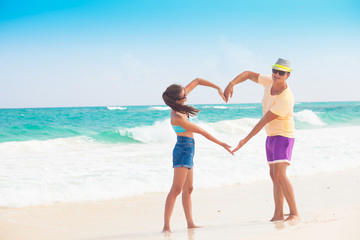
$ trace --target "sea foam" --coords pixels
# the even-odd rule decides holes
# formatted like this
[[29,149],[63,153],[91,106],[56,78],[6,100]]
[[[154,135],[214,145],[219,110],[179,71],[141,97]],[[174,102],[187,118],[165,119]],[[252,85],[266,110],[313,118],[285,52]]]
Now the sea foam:
[[222,109],[227,109],[230,107],[226,106],[205,106],[202,108],[207,108]]
[[171,108],[167,106],[165,107],[157,106],[150,107],[151,111],[152,110],[167,111],[172,109]]
[[120,107],[112,106],[108,106],[107,109],[110,110],[125,110],[128,108],[124,107]]
[[327,124],[325,123],[324,123],[316,113],[310,110],[304,110],[299,112],[298,112],[294,114],[295,120],[300,122],[304,122],[312,125],[323,126]]
[[[176,136],[167,120],[156,123],[149,127],[130,128],[126,130],[143,143],[123,144],[107,144],[96,141],[88,137],[80,137],[62,138],[43,141],[34,140],[30,141],[0,143],[0,150],[2,157],[0,196],[0,207],[15,207],[30,206],[63,202],[89,201],[116,198],[141,194],[148,192],[166,192],[170,188],[172,179],[172,150],[175,144]],[[254,181],[269,180],[264,145],[266,135],[263,130],[240,149],[233,158],[224,148],[199,135],[195,135],[196,148],[194,173],[195,179],[194,184],[196,188],[203,188],[236,184],[246,184]],[[289,169],[289,176],[301,176],[325,172],[338,171],[348,168],[360,166],[360,150],[358,146],[360,135],[353,134],[360,131],[360,127],[352,127],[311,129],[297,130],[293,154],[292,165]],[[234,148],[256,123],[257,119],[245,119],[232,121],[224,121],[216,123],[209,123],[197,122],[200,126],[208,131],[217,138],[229,144]]]

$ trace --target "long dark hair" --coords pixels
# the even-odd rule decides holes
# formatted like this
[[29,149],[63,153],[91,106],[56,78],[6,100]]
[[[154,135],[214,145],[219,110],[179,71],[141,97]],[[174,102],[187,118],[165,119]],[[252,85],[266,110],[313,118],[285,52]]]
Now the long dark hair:
[[181,99],[182,96],[180,96],[181,93],[183,88],[181,85],[173,84],[171,84],[162,95],[162,97],[166,105],[168,105],[172,110],[185,114],[189,114],[193,116],[197,114],[199,110],[191,106],[187,105],[183,105],[176,102],[176,101]]

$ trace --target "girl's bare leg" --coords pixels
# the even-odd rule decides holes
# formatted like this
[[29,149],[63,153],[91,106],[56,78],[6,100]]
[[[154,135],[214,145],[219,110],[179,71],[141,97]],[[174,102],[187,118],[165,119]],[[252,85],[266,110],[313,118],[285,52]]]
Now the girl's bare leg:
[[188,172],[186,180],[182,190],[182,202],[185,215],[187,222],[188,228],[196,228],[199,227],[195,225],[192,216],[192,207],[191,194],[193,190],[193,168],[188,171]]
[[167,197],[165,205],[164,222],[163,232],[171,232],[170,227],[170,220],[174,207],[177,196],[181,193],[183,187],[189,171],[188,168],[184,167],[180,167],[178,168],[174,168],[174,172],[173,183],[170,191]]

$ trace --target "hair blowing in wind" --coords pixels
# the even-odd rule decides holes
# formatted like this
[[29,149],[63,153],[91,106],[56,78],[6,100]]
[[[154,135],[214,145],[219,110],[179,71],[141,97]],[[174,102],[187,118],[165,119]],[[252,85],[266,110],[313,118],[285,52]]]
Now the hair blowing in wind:
[[183,88],[182,86],[175,84],[171,84],[166,90],[163,94],[162,97],[166,105],[167,105],[172,109],[177,112],[179,112],[185,114],[189,113],[191,116],[196,115],[199,111],[199,110],[195,108],[190,106],[177,103],[177,102],[181,97],[180,95]]

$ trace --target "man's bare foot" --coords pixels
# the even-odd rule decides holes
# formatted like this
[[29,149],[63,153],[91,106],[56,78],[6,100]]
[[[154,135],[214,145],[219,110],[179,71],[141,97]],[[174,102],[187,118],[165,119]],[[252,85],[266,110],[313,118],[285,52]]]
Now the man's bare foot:
[[170,228],[166,228],[164,227],[162,231],[162,233],[171,233],[171,232]]
[[284,216],[274,216],[270,221],[270,222],[274,222],[285,221],[285,220]]
[[188,229],[199,228],[201,228],[201,226],[198,226],[193,223],[189,224],[188,225]]

